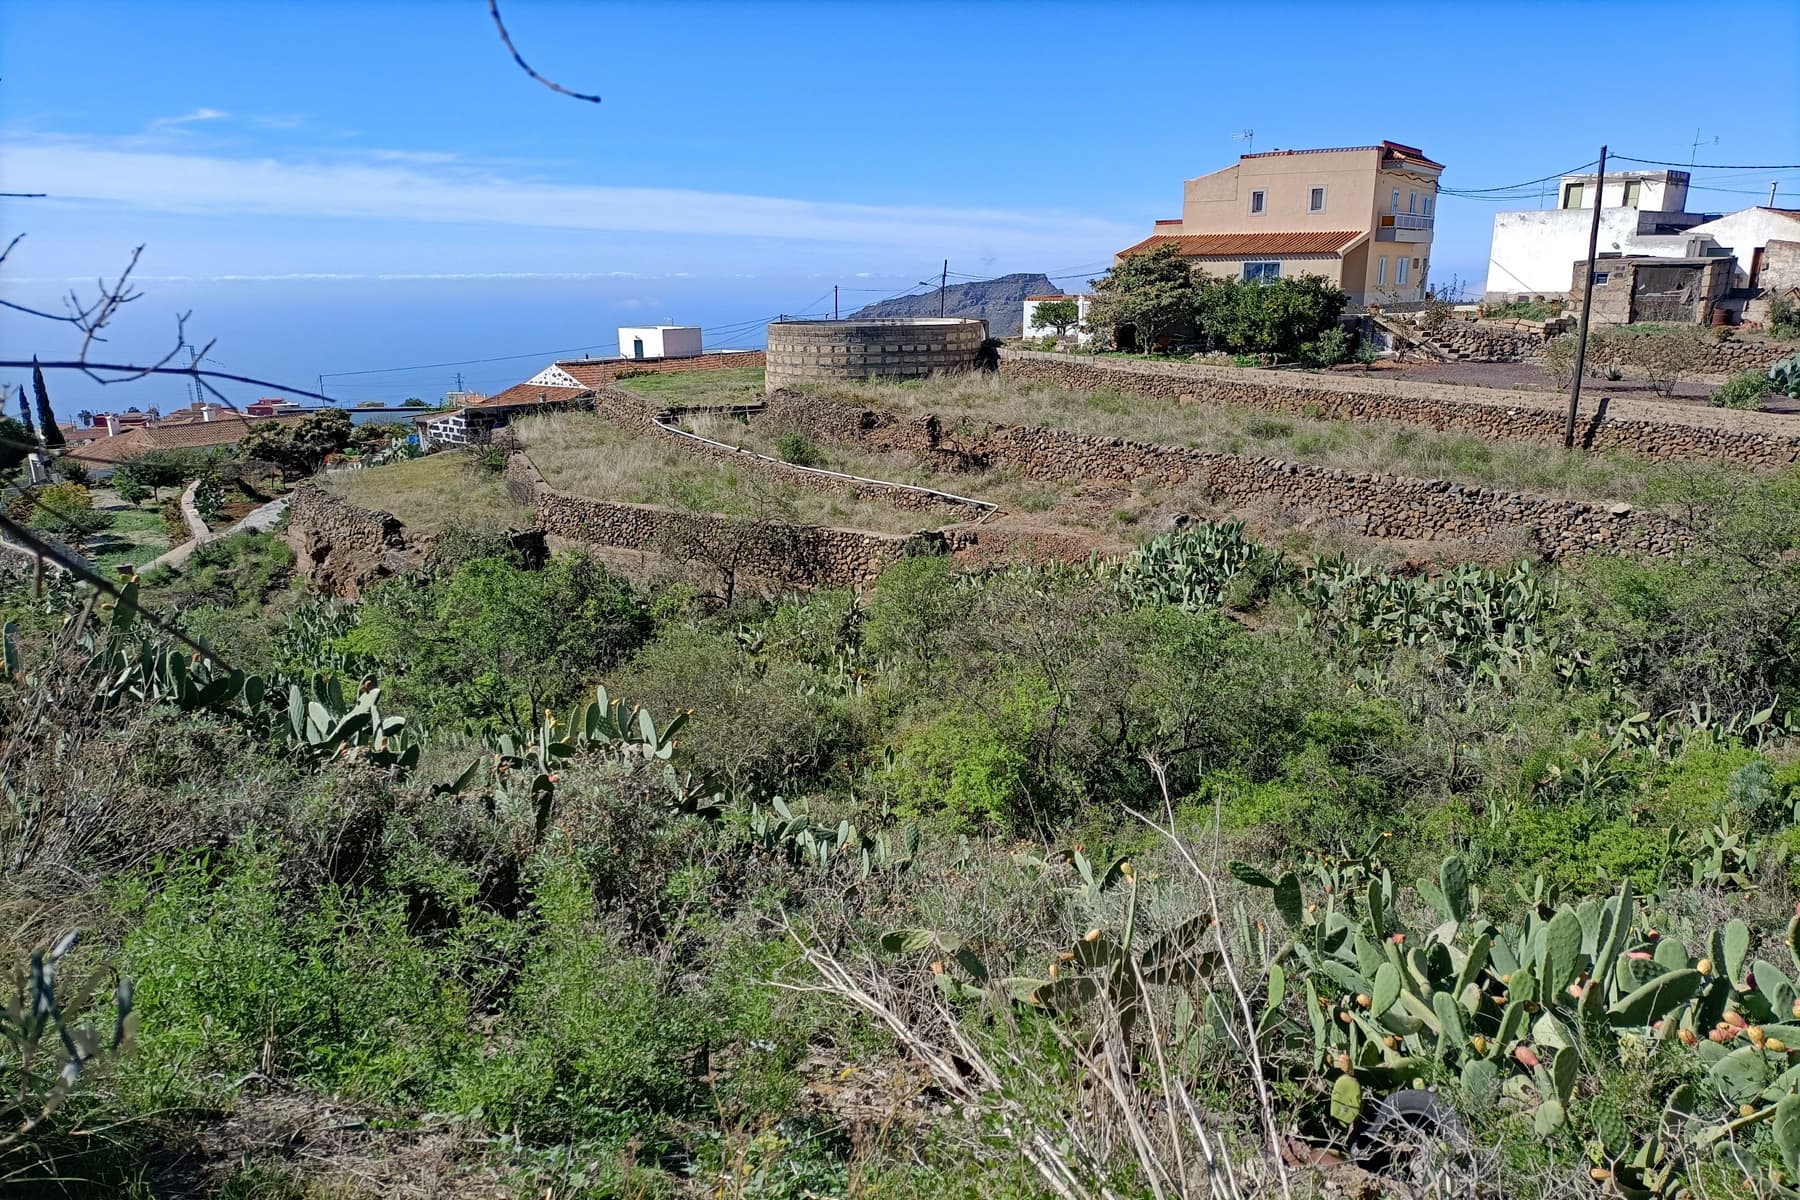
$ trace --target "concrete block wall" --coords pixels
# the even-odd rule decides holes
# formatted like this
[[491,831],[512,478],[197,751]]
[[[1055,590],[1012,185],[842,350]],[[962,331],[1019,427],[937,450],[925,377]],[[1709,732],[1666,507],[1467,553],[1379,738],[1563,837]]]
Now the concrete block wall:
[[913,378],[974,369],[988,329],[985,320],[965,318],[892,318],[827,322],[774,322],[769,325],[765,367],[768,389],[829,379]]

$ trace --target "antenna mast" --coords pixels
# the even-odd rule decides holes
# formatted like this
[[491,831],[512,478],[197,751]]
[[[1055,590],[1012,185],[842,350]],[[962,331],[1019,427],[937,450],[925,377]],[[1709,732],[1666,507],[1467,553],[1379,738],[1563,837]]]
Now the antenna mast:
[[1253,129],[1245,129],[1231,135],[1232,139],[1246,142],[1246,154],[1254,153],[1254,138],[1255,134]]

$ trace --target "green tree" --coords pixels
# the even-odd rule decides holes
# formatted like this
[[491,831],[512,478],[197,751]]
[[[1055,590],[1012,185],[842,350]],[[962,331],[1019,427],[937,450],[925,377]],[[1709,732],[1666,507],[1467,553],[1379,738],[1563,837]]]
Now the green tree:
[[217,478],[209,474],[203,477],[196,487],[194,494],[195,509],[203,520],[209,524],[218,520],[222,513],[225,500],[224,491]]
[[1079,318],[1079,310],[1077,302],[1072,299],[1041,302],[1034,307],[1031,321],[1034,326],[1054,329],[1058,338],[1066,336],[1068,330],[1076,324]]
[[126,468],[122,467],[115,471],[111,481],[113,489],[120,499],[134,507],[152,496],[152,491],[141,479]]
[[349,414],[341,409],[329,408],[314,411],[291,423],[278,420],[264,421],[252,426],[238,446],[237,455],[241,460],[267,462],[280,468],[287,478],[296,478],[316,472],[328,455],[342,450],[351,443],[352,425]]
[[1112,330],[1115,346],[1121,342],[1121,331],[1129,327],[1140,350],[1151,351],[1162,341],[1192,327],[1200,288],[1193,271],[1171,246],[1162,246],[1150,252],[1128,256],[1094,284],[1095,297],[1090,310],[1090,321],[1095,327]]
[[1294,359],[1301,358],[1303,345],[1316,342],[1325,332],[1335,327],[1348,300],[1347,294],[1319,276],[1303,276],[1251,283],[1234,279],[1209,279],[1201,286],[1196,308],[1200,327],[1210,344],[1236,353],[1273,355],[1279,358]]
[[189,453],[173,450],[152,450],[126,460],[116,469],[114,477],[115,490],[119,485],[121,478],[134,479],[154,498],[159,498],[162,488],[179,488],[200,472],[201,465],[197,457]]
[[44,445],[49,448],[58,448],[63,446],[66,440],[61,432],[50,404],[42,371],[34,357],[33,365],[32,384],[36,403],[37,419]]
[[406,408],[411,408],[424,409],[429,407],[426,401],[417,397],[409,397],[403,401],[401,407]]
[[10,417],[0,415],[0,479],[10,479],[19,469],[33,448],[33,440],[24,425]]
[[32,441],[38,441],[38,437],[31,411],[23,388],[21,387],[18,392],[17,398],[20,423]]
[[33,503],[28,521],[31,526],[54,536],[71,546],[79,548],[114,523],[114,514],[94,508],[92,496],[86,487],[78,483],[62,482],[41,487],[30,493]]

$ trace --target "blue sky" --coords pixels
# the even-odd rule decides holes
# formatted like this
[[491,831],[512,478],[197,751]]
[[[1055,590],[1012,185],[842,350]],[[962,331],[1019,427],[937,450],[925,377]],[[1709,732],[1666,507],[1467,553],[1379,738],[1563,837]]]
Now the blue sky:
[[[1603,140],[1617,153],[1687,163],[1699,123],[1701,163],[1800,163],[1800,79],[1793,54],[1756,49],[1800,45],[1796,5],[1741,3],[1709,10],[1653,4],[618,4],[509,0],[501,7],[520,53],[544,74],[605,101],[591,106],[554,94],[521,74],[498,42],[484,2],[0,3],[0,191],[49,191],[48,200],[0,200],[0,229],[29,235],[0,270],[0,295],[36,305],[118,266],[142,242],[142,298],[126,311],[108,351],[121,356],[162,351],[182,310],[223,369],[303,384],[333,373],[521,355],[462,367],[467,385],[493,391],[528,374],[542,351],[608,348],[620,323],[677,320],[718,329],[717,342],[756,343],[756,318],[824,307],[835,283],[848,307],[926,279],[946,257],[958,274],[1083,273],[1178,209],[1181,180],[1228,164],[1245,146],[1230,135],[1254,128],[1256,149],[1405,141],[1447,164],[1445,186],[1480,189],[1543,176],[1591,159]],[[1493,204],[1446,199],[1441,205],[1433,278],[1483,279]],[[1695,204],[1722,211],[1763,201],[1772,177],[1800,208],[1800,172],[1699,171]],[[458,368],[434,366],[327,380],[346,399],[441,394]],[[107,389],[62,379],[51,387],[60,409],[183,402],[180,381]],[[51,357],[69,349],[61,329],[0,315],[4,347]]]

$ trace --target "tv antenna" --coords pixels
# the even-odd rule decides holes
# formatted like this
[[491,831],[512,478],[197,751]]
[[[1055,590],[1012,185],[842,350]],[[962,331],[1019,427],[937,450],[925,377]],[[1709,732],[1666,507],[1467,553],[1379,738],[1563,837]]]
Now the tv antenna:
[[1250,129],[1245,129],[1231,135],[1232,140],[1238,140],[1246,142],[1246,154],[1253,153],[1254,135],[1254,130]]
[[1716,135],[1709,140],[1702,137],[1701,131],[1697,126],[1694,140],[1691,145],[1690,168],[1694,166],[1697,161],[1697,152],[1700,145],[1717,145],[1721,139]]

